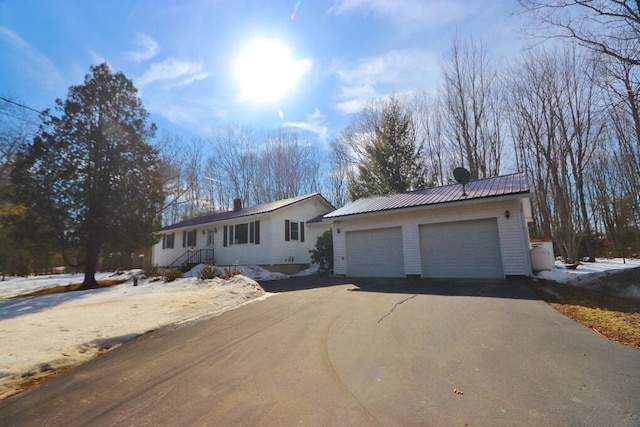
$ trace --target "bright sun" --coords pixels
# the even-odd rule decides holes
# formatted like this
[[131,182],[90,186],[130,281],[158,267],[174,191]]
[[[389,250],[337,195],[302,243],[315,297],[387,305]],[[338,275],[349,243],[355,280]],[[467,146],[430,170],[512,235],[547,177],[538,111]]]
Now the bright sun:
[[311,62],[308,58],[299,60],[292,58],[289,48],[277,40],[260,38],[250,41],[235,60],[235,75],[240,87],[240,96],[243,101],[253,101],[263,103],[275,102],[285,97],[297,87],[299,80],[311,69]]

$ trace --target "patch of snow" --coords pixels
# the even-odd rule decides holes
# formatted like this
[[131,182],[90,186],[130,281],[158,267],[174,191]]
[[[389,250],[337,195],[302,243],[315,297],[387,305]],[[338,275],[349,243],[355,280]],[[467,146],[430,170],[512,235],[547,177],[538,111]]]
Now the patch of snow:
[[195,266],[190,270],[188,272],[184,273],[184,277],[198,277],[199,274],[202,269],[205,265],[206,264],[199,264]]
[[588,281],[594,282],[599,278],[614,271],[640,267],[640,260],[636,259],[626,259],[624,262],[622,258],[616,258],[614,259],[596,259],[596,262],[586,262],[582,263],[575,269],[569,269],[560,261],[555,262],[556,268],[551,271],[543,271],[538,273],[535,277],[560,283],[575,284],[584,283]]
[[[62,286],[81,283],[84,278],[84,274],[76,274],[46,275],[43,276],[13,277],[7,277],[5,281],[0,281],[0,299],[7,298],[57,286]],[[114,273],[95,273],[96,280],[101,280],[109,278]]]
[[[232,268],[236,268],[241,271],[243,276],[256,280],[277,280],[286,278],[291,277],[287,275],[282,273],[272,272],[256,265],[241,265],[243,266],[231,267]],[[199,271],[203,268],[205,264],[198,264],[186,273],[185,272],[185,277],[198,277]],[[224,268],[223,266],[218,268]]]
[[309,268],[301,271],[295,274],[291,275],[291,277],[309,276],[313,275],[317,275],[319,270],[319,268],[316,264],[316,266],[312,266]]
[[242,270],[244,276],[249,277],[255,280],[277,280],[286,278],[290,277],[282,273],[272,272],[261,267],[254,265],[249,265],[245,266],[239,266],[238,268]]
[[612,289],[603,289],[599,282],[602,278],[625,269],[636,268],[640,268],[640,259],[628,259],[616,258],[614,259],[596,259],[596,262],[581,262],[576,269],[572,269],[566,268],[562,262],[556,261],[556,269],[549,271],[541,271],[535,277],[559,283],[568,284],[574,286],[582,286],[607,291],[616,295],[629,298],[640,298],[640,284],[627,284],[616,286]]
[[166,283],[160,280],[140,278],[136,287],[132,286],[132,276],[142,276],[142,270],[132,270],[117,274],[103,273],[95,275],[97,279],[111,279],[128,280],[123,284],[94,290],[70,292],[34,297],[11,298],[19,295],[45,288],[82,282],[83,276],[79,274],[14,278],[0,283],[0,399],[13,394],[24,376],[41,374],[51,370],[76,365],[93,357],[102,350],[116,346],[146,332],[168,325],[187,322],[216,315],[249,302],[261,299],[269,295],[251,278],[239,275],[228,280],[216,279],[203,281],[196,278],[185,278]]

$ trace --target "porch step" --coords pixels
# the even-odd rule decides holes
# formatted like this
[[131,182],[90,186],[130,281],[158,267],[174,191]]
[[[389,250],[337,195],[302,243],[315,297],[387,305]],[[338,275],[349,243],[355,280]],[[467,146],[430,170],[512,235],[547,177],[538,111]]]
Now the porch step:
[[188,272],[190,270],[199,264],[201,263],[197,262],[190,262],[185,264],[184,264],[178,269],[184,273]]

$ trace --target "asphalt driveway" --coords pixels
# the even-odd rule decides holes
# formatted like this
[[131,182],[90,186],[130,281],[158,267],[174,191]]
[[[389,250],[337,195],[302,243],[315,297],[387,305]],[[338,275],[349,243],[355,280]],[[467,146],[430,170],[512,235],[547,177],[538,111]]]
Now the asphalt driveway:
[[525,282],[447,281],[301,278],[262,283],[265,289],[278,294],[205,321],[152,332],[28,392],[0,403],[0,425],[461,425],[638,425],[640,421],[640,352],[605,340],[556,312],[534,294]]

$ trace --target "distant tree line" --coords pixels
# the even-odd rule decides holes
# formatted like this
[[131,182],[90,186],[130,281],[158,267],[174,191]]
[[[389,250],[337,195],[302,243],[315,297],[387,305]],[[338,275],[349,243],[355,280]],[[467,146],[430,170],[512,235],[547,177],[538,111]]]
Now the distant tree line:
[[244,206],[266,203],[321,191],[321,167],[323,159],[311,141],[303,139],[298,133],[282,129],[258,131],[248,126],[230,124],[212,132],[207,138],[195,138],[187,143],[179,136],[168,133],[163,134],[157,142],[162,151],[163,173],[168,205],[163,212],[163,223],[169,224],[206,213],[229,210],[233,205],[233,200],[239,198]]

